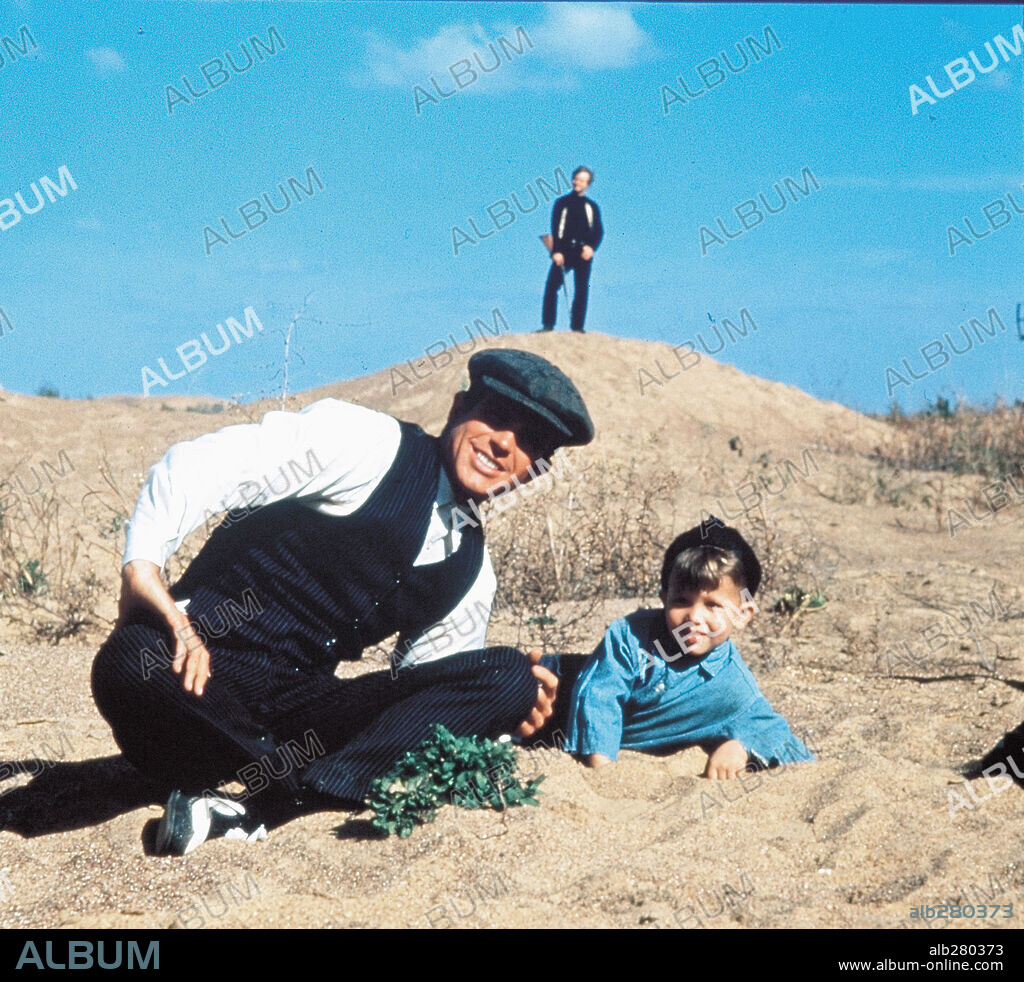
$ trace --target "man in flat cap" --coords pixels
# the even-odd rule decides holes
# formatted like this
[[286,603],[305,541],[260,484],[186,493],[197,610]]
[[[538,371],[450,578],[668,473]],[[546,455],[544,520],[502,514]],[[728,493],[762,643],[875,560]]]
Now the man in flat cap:
[[[257,841],[276,825],[308,810],[362,806],[371,782],[440,723],[457,735],[533,734],[550,715],[558,679],[531,657],[509,647],[483,647],[497,581],[477,522],[466,521],[467,508],[529,480],[559,446],[587,444],[594,429],[577,388],[556,366],[528,352],[504,349],[476,353],[469,361],[470,389],[456,394],[441,436],[364,407],[327,397],[298,412],[269,411],[259,423],[233,425],[172,447],[150,471],[128,527],[118,625],[97,654],[92,675],[94,697],[126,759],[170,796],[157,835],[157,852],[184,855],[213,835]],[[374,672],[343,681],[334,675],[335,666],[399,631],[397,671]],[[160,576],[163,565],[205,516],[229,512],[178,581],[167,590]],[[211,791],[235,779],[247,787],[243,796]],[[450,644],[438,646],[432,630],[443,624]]]

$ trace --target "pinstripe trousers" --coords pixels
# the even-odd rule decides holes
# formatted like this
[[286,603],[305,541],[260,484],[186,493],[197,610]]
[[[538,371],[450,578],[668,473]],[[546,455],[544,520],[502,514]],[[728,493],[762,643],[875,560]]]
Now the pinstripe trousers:
[[[327,797],[349,805],[361,805],[374,778],[387,771],[396,759],[428,736],[433,723],[442,723],[456,735],[498,736],[510,732],[524,719],[536,700],[537,682],[524,655],[511,647],[495,647],[459,654],[392,673],[388,669],[345,680],[324,672],[306,670],[256,649],[221,649],[210,643],[212,675],[201,698],[187,692],[167,661],[154,668],[153,651],[169,651],[170,632],[156,623],[136,622],[117,628],[98,651],[91,679],[98,709],[110,724],[124,756],[144,775],[166,786],[197,793],[220,783],[259,775],[258,785],[292,800]],[[297,765],[295,755],[287,751],[301,741],[313,759]]]

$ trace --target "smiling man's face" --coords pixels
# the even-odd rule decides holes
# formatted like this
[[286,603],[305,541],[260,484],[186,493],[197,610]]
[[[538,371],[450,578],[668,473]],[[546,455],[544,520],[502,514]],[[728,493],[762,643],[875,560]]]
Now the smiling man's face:
[[488,491],[506,483],[513,487],[515,481],[524,484],[531,479],[530,466],[541,457],[550,456],[549,437],[533,415],[515,404],[489,392],[471,408],[467,408],[468,396],[464,392],[456,394],[442,440],[447,471],[457,492],[472,500],[481,501],[487,498]]

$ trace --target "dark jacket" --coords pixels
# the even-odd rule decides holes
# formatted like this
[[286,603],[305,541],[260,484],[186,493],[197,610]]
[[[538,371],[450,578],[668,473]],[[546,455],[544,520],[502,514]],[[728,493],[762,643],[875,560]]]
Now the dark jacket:
[[572,192],[556,200],[553,207],[551,225],[551,232],[553,240],[553,252],[564,252],[585,243],[596,251],[603,237],[603,228],[599,209],[596,203],[585,197]]

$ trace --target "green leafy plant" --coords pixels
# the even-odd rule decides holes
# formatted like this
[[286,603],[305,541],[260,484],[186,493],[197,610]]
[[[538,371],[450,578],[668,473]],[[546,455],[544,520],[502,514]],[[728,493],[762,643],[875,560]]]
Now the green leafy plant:
[[370,825],[388,835],[397,834],[402,838],[409,837],[416,826],[434,821],[438,808],[448,803],[472,809],[491,808],[501,811],[508,807],[540,804],[535,796],[544,774],[523,784],[515,775],[518,752],[511,744],[478,737],[456,737],[442,725],[434,723],[432,736],[401,757],[390,771],[373,781],[366,803],[375,813]]
[[959,407],[955,404],[951,403],[947,398],[941,396],[937,396],[933,405],[929,407],[925,410],[926,415],[932,415],[937,416],[943,419],[952,419],[956,414]]
[[783,592],[780,598],[775,604],[773,609],[778,613],[783,613],[793,615],[803,610],[813,610],[820,609],[827,604],[827,598],[820,592],[806,592],[799,587],[793,587]]
[[22,565],[17,577],[17,585],[19,592],[30,596],[47,594],[49,590],[49,583],[45,573],[42,569],[39,560],[30,560]]

